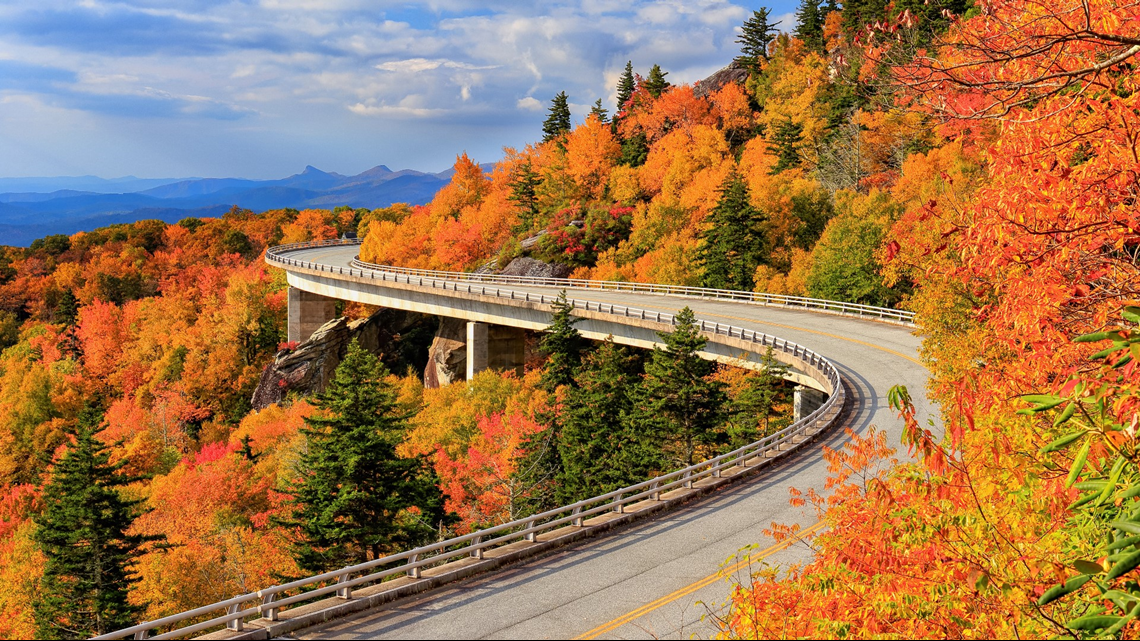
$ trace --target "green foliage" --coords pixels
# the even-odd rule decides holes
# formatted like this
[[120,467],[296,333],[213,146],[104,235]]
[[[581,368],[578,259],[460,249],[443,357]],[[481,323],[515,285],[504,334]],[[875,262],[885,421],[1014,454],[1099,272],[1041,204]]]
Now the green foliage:
[[760,231],[760,226],[766,218],[763,213],[752,206],[747,185],[741,176],[734,170],[722,183],[718,202],[706,221],[707,228],[701,235],[702,244],[698,254],[698,265],[702,267],[701,283],[703,287],[752,291],[754,284],[754,273],[766,256],[763,237]]
[[562,470],[557,479],[557,503],[566,504],[608,492],[645,480],[661,467],[660,446],[653,433],[636,430],[628,418],[633,407],[632,396],[637,386],[636,362],[625,349],[615,345],[611,337],[586,359],[572,386],[567,391],[566,403],[561,416],[561,436],[558,443]]
[[70,328],[75,325],[77,321],[79,308],[78,301],[71,289],[67,289],[62,294],[57,304],[53,315],[55,322]]
[[713,363],[700,358],[697,353],[703,349],[707,341],[700,333],[693,311],[686,306],[676,315],[674,332],[657,334],[666,345],[664,350],[655,348],[646,368],[642,386],[638,388],[631,417],[631,427],[640,434],[657,435],[663,444],[663,454],[670,463],[679,467],[692,465],[696,461],[699,447],[714,447],[726,441],[724,433],[718,430],[724,419],[728,401],[724,384],[707,378],[713,371]]
[[834,217],[835,209],[830,195],[826,191],[820,190],[815,192],[797,194],[792,197],[792,213],[802,223],[795,233],[793,240],[795,246],[805,250],[810,250],[814,247],[826,228],[827,223]]
[[38,638],[53,639],[86,638],[133,625],[146,608],[145,604],[131,603],[128,599],[131,588],[138,580],[132,569],[147,544],[162,538],[128,533],[143,501],[123,499],[119,490],[135,480],[119,473],[126,462],[111,465],[109,450],[93,436],[102,418],[89,409],[83,416],[72,445],[55,465],[50,479],[43,490],[44,512],[36,518],[35,542],[47,559],[37,599],[32,603]]
[[582,354],[586,349],[586,342],[574,326],[583,320],[573,314],[574,307],[568,303],[565,291],[561,291],[552,306],[553,310],[551,322],[541,340],[540,349],[548,358],[542,374],[542,386],[551,392],[559,386],[573,384],[576,372],[581,365]]
[[762,368],[758,371],[750,372],[746,378],[744,387],[733,401],[730,410],[732,415],[727,430],[730,440],[729,447],[733,449],[746,445],[786,427],[790,422],[790,416],[777,417],[773,422],[774,407],[786,397],[784,379],[789,367],[775,358],[772,348],[769,347],[761,360]]
[[825,44],[823,34],[824,20],[825,16],[823,12],[825,9],[819,0],[802,0],[796,14],[797,22],[795,33],[796,37],[803,41],[808,50],[820,53],[825,53]]
[[600,123],[609,123],[608,112],[602,105],[602,100],[598,99],[592,107],[590,113],[590,115],[595,117]]
[[98,290],[97,298],[105,302],[110,302],[120,305],[126,302],[152,296],[157,292],[157,283],[144,277],[142,273],[138,272],[127,273],[120,276],[100,272],[96,278]]
[[663,71],[659,65],[655,64],[651,69],[644,83],[644,87],[653,98],[659,98],[665,90],[671,86],[665,77],[669,73]]
[[777,126],[770,138],[768,148],[776,157],[777,161],[771,170],[772,175],[777,174],[785,170],[797,167],[802,164],[801,150],[803,145],[802,139],[803,125],[788,118]]
[[69,237],[61,234],[57,234],[34,240],[29,248],[34,253],[42,252],[50,256],[58,256],[71,248],[71,242]]
[[301,570],[321,572],[381,557],[428,542],[443,518],[442,499],[427,462],[421,458],[400,459],[395,452],[408,430],[407,418],[398,407],[395,389],[385,379],[388,373],[385,367],[354,340],[326,390],[315,398],[319,413],[306,419],[307,452],[301,455],[297,477],[288,489],[294,511],[282,523],[300,535],[291,550]]
[[639,167],[645,164],[649,153],[649,146],[647,137],[644,132],[640,132],[628,138],[623,139],[621,143],[621,156],[618,162],[623,165],[634,167]]
[[631,61],[627,61],[625,68],[617,84],[617,110],[615,114],[615,126],[617,120],[625,110],[626,104],[632,96],[636,88],[636,83]]
[[[882,266],[876,252],[883,242],[890,216],[862,216],[847,212],[831,220],[813,251],[812,266],[806,278],[807,291],[813,297],[879,306],[893,306],[901,300],[903,291],[885,286],[881,272]],[[880,204],[889,211],[897,207],[890,204],[885,195],[880,197]]]
[[552,102],[547,119],[544,121],[542,129],[544,135],[543,142],[548,142],[559,138],[571,131],[571,114],[566,93],[563,91],[556,95]]
[[743,24],[741,33],[736,42],[741,44],[741,56],[736,60],[754,73],[759,71],[761,61],[767,61],[769,47],[778,32],[777,27],[779,23],[769,23],[770,10],[766,7],[754,10],[751,17]]
[[180,220],[177,224],[182,227],[193,233],[206,224],[205,221],[198,218],[189,217]]
[[16,344],[19,340],[19,332],[21,323],[17,315],[11,312],[4,310],[0,310],[0,352]]
[[538,198],[538,190],[542,183],[541,175],[533,169],[532,162],[528,159],[517,167],[509,184],[510,192],[508,198],[518,209],[518,222],[511,231],[516,234],[528,233],[533,229],[540,213]]
[[248,236],[238,229],[231,229],[226,232],[221,242],[221,246],[224,253],[231,254],[237,254],[248,257],[253,251],[254,247]]

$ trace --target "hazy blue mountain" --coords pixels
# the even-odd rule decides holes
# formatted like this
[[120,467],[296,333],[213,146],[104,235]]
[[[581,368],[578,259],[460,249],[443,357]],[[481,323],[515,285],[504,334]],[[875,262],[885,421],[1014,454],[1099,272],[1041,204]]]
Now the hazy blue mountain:
[[[259,211],[282,208],[385,207],[397,202],[425,204],[449,181],[453,171],[430,173],[411,170],[394,171],[384,165],[379,165],[354,176],[346,176],[307,166],[302,172],[277,180],[254,180],[238,178],[142,179],[131,177],[104,179],[90,176],[49,178],[0,178],[0,244],[25,246],[35,239],[52,234],[69,234],[111,224],[155,218],[173,222],[188,216],[217,216],[234,206]],[[489,172],[493,165],[484,165]]]

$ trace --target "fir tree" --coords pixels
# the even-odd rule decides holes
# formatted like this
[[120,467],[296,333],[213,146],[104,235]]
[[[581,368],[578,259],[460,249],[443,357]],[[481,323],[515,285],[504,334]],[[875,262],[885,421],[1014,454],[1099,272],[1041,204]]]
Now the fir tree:
[[574,307],[568,303],[565,291],[561,291],[552,306],[553,310],[551,323],[541,341],[540,349],[548,358],[542,374],[542,386],[552,392],[559,386],[573,384],[576,370],[581,366],[582,353],[586,348],[585,341],[574,326],[583,320],[573,314]]
[[617,85],[617,108],[614,119],[615,123],[621,116],[626,108],[626,104],[630,99],[636,89],[636,84],[631,61],[628,61]]
[[763,8],[754,11],[752,16],[742,25],[742,32],[735,42],[742,44],[741,51],[741,56],[736,60],[754,73],[759,71],[761,61],[767,61],[769,47],[778,32],[776,28],[780,22],[769,24],[768,20],[771,11],[767,8]]
[[307,451],[300,457],[298,477],[287,491],[292,497],[293,515],[279,521],[288,528],[296,528],[301,536],[290,549],[300,568],[308,572],[323,572],[374,559],[420,545],[430,540],[443,516],[442,499],[434,476],[423,458],[400,458],[395,451],[408,430],[407,417],[397,405],[395,390],[386,379],[388,372],[382,363],[353,340],[326,390],[316,397],[317,414],[306,419]]
[[256,462],[260,457],[260,455],[253,452],[252,447],[252,442],[251,437],[247,434],[240,439],[241,448],[238,450],[237,454],[246,460],[252,462]]
[[802,162],[801,149],[803,145],[802,141],[803,125],[788,118],[777,126],[769,141],[768,150],[776,156],[777,161],[769,173],[774,175],[786,170],[800,166]]
[[665,90],[672,86],[665,78],[669,72],[663,72],[660,66],[655,64],[651,69],[647,78],[644,83],[646,90],[655,98],[659,98]]
[[73,327],[77,323],[78,315],[78,300],[71,289],[66,289],[61,296],[54,313],[54,321],[67,327]]
[[558,503],[565,504],[618,489],[644,480],[660,467],[660,446],[653,432],[635,430],[628,419],[633,406],[631,397],[637,384],[635,362],[624,349],[615,345],[611,337],[586,359],[576,379],[576,384],[568,389],[566,402],[561,417],[562,428],[559,444],[561,471],[558,478]]
[[648,139],[644,132],[640,132],[623,140],[621,144],[621,156],[618,163],[632,167],[639,167],[645,164],[648,157],[649,149]]
[[592,107],[590,113],[590,115],[595,117],[599,122],[605,124],[609,123],[608,112],[603,106],[601,99],[598,99]]
[[825,45],[823,31],[826,6],[818,0],[802,0],[796,15],[797,17],[796,37],[803,41],[807,49],[821,54],[825,52]]
[[552,101],[548,117],[544,122],[542,128],[544,135],[543,142],[548,142],[559,138],[571,130],[571,114],[566,93],[562,91]]
[[754,284],[754,273],[763,260],[765,254],[760,226],[765,220],[764,214],[752,206],[747,186],[743,179],[737,172],[733,171],[720,186],[720,199],[706,222],[709,226],[701,235],[702,243],[698,250],[697,262],[702,268],[701,285],[708,288],[752,291]]
[[726,440],[725,433],[717,431],[724,419],[728,399],[722,383],[707,379],[714,364],[697,356],[708,341],[700,334],[693,311],[686,307],[676,315],[674,332],[657,334],[665,344],[665,349],[655,348],[646,367],[642,385],[638,389],[631,418],[631,427],[642,433],[655,434],[664,443],[663,454],[669,462],[677,466],[688,466],[696,462],[698,447],[719,445]]
[[118,489],[138,480],[120,474],[127,461],[111,464],[108,448],[93,436],[102,418],[96,411],[88,409],[80,417],[80,424],[74,435],[74,443],[55,466],[43,492],[44,512],[36,518],[35,542],[46,558],[38,598],[31,604],[37,628],[37,638],[52,639],[91,637],[134,625],[146,608],[145,604],[129,603],[130,588],[139,580],[132,569],[147,544],[163,537],[128,534],[143,501],[122,498]]
[[744,387],[732,403],[731,410],[733,417],[728,431],[731,439],[730,448],[734,449],[753,442],[782,428],[786,420],[774,422],[771,419],[774,406],[783,397],[783,381],[789,367],[775,358],[770,345],[761,360],[761,369],[750,373],[745,380]]
[[518,208],[519,216],[519,222],[512,231],[517,234],[531,231],[539,214],[538,201],[538,189],[542,182],[541,176],[534,171],[531,161],[527,160],[519,165],[516,169],[509,184],[510,190],[509,200]]

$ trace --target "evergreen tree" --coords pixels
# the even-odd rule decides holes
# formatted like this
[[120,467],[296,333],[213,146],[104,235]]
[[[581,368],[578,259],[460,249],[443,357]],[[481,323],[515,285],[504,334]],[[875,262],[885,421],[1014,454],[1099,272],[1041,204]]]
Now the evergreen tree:
[[573,384],[576,371],[581,365],[582,353],[586,348],[586,343],[574,326],[583,320],[573,314],[574,307],[568,302],[565,291],[561,291],[552,306],[553,310],[551,323],[541,341],[540,349],[548,358],[542,374],[542,386],[549,391],[553,391],[559,386]]
[[755,73],[759,70],[761,60],[767,61],[769,47],[778,32],[776,28],[780,22],[769,24],[770,9],[762,8],[754,11],[752,16],[743,24],[741,35],[737,38],[736,42],[741,44],[741,56],[737,59],[739,63]]
[[143,604],[131,604],[128,599],[131,588],[139,580],[132,570],[145,545],[163,537],[128,534],[143,501],[122,498],[118,489],[138,480],[120,474],[127,461],[111,465],[109,449],[93,436],[103,418],[90,408],[82,413],[73,444],[54,467],[50,479],[43,490],[44,512],[36,518],[35,542],[46,558],[38,597],[32,604],[38,638],[54,639],[91,637],[134,625],[147,607]]
[[769,173],[774,175],[786,170],[800,166],[802,162],[801,149],[803,145],[802,141],[803,125],[788,118],[777,126],[768,144],[768,150],[776,155],[777,161]]
[[291,516],[278,522],[301,533],[291,550],[300,568],[308,572],[323,572],[374,559],[423,544],[432,538],[436,524],[443,520],[442,500],[434,475],[423,458],[400,458],[395,451],[408,430],[407,417],[398,406],[394,388],[386,379],[388,372],[382,363],[353,340],[326,390],[316,397],[317,414],[305,419],[308,450],[301,455],[298,477],[288,490],[294,510]]
[[796,37],[803,41],[808,50],[817,52],[821,54],[825,52],[825,45],[823,33],[824,20],[826,8],[820,0],[802,0],[797,13],[797,25],[795,33]]
[[633,406],[631,397],[637,384],[635,361],[624,349],[615,345],[611,336],[592,354],[586,358],[573,386],[568,389],[566,402],[561,416],[562,428],[559,444],[561,468],[557,484],[557,503],[567,504],[646,480],[656,470],[660,469],[660,446],[653,432],[634,430],[628,418]]
[[787,418],[775,422],[771,420],[774,406],[783,397],[783,381],[789,367],[775,358],[770,345],[761,360],[761,369],[750,373],[745,380],[745,385],[731,405],[732,421],[729,427],[730,449],[734,449],[756,441],[786,426]]
[[645,164],[649,151],[649,146],[647,136],[642,131],[636,134],[623,140],[621,144],[621,156],[618,163],[632,167],[639,167]]
[[260,455],[253,452],[252,447],[252,442],[251,437],[247,434],[240,439],[241,449],[236,453],[241,457],[251,462],[256,462],[260,457]]
[[626,108],[626,104],[632,96],[636,88],[636,84],[631,61],[628,61],[622,75],[617,85],[617,109],[615,113],[615,123]]
[[66,289],[61,296],[54,313],[54,321],[68,327],[72,327],[77,323],[78,315],[78,300],[71,289]]
[[542,129],[544,134],[543,143],[559,138],[571,130],[571,114],[566,93],[562,91],[552,101],[548,117],[544,122]]
[[764,242],[760,227],[765,219],[763,213],[751,205],[749,191],[743,178],[734,170],[720,186],[720,197],[707,222],[709,226],[700,236],[702,243],[698,250],[697,263],[702,266],[701,285],[708,288],[752,291],[754,284],[754,273],[765,257]]
[[608,112],[603,106],[601,99],[598,99],[592,107],[590,113],[593,116],[602,124],[609,123]]
[[512,231],[516,234],[528,232],[532,230],[539,214],[538,201],[538,189],[542,182],[541,176],[534,171],[531,161],[527,160],[516,168],[509,185],[511,191],[508,199],[518,207],[519,215],[519,222]]
[[660,97],[664,91],[672,85],[665,79],[669,72],[663,72],[660,66],[655,64],[651,69],[644,85],[647,91],[655,98]]
[[631,427],[640,433],[656,435],[663,444],[663,456],[673,465],[681,467],[692,465],[696,461],[698,448],[702,446],[716,446],[726,441],[726,435],[718,430],[726,416],[727,398],[724,384],[707,378],[712,373],[714,365],[696,355],[708,342],[700,333],[694,314],[687,306],[676,315],[674,332],[657,334],[666,345],[664,350],[656,347],[646,367],[642,385],[638,387],[631,419]]

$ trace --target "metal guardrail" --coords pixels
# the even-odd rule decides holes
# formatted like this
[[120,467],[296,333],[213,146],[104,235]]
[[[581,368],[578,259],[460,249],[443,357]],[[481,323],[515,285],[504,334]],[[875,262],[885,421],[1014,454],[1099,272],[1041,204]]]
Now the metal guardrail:
[[[764,293],[670,285],[578,279],[515,276],[415,269],[364,263],[357,258],[352,261],[353,267],[360,270],[370,270],[467,282],[510,284],[576,289],[593,289],[649,293],[705,299],[731,300],[761,305],[803,309],[820,312],[868,318],[910,326],[914,325],[915,312],[838,301]],[[316,247],[361,245],[361,239],[316,241],[298,243],[270,248],[265,258],[271,262],[280,262],[282,253]]]
[[[281,609],[328,595],[351,598],[353,588],[398,576],[419,578],[423,568],[462,558],[483,558],[484,551],[518,541],[536,541],[539,534],[566,526],[582,527],[587,517],[613,512],[623,513],[624,506],[647,500],[660,500],[660,494],[679,488],[692,488],[694,483],[707,478],[720,478],[724,470],[746,465],[748,460],[765,457],[769,452],[789,452],[809,436],[827,428],[838,416],[846,396],[837,369],[829,360],[800,345],[753,330],[701,321],[701,331],[736,338],[794,356],[832,392],[820,408],[784,429],[748,445],[691,466],[643,482],[542,513],[383,558],[241,595],[230,599],[102,635],[93,639],[151,638],[174,639],[223,626],[234,631],[243,631],[245,618],[258,617],[277,622]],[[517,292],[467,283],[462,286],[454,280],[387,270],[344,268],[290,259],[280,254],[308,247],[351,243],[325,241],[272,248],[265,259],[270,263],[329,273],[412,284],[546,304],[553,303],[556,297]],[[674,325],[676,316],[622,306],[570,299],[575,308]],[[151,631],[221,612],[209,619],[149,638]],[[287,593],[314,586],[319,586],[293,595]]]

